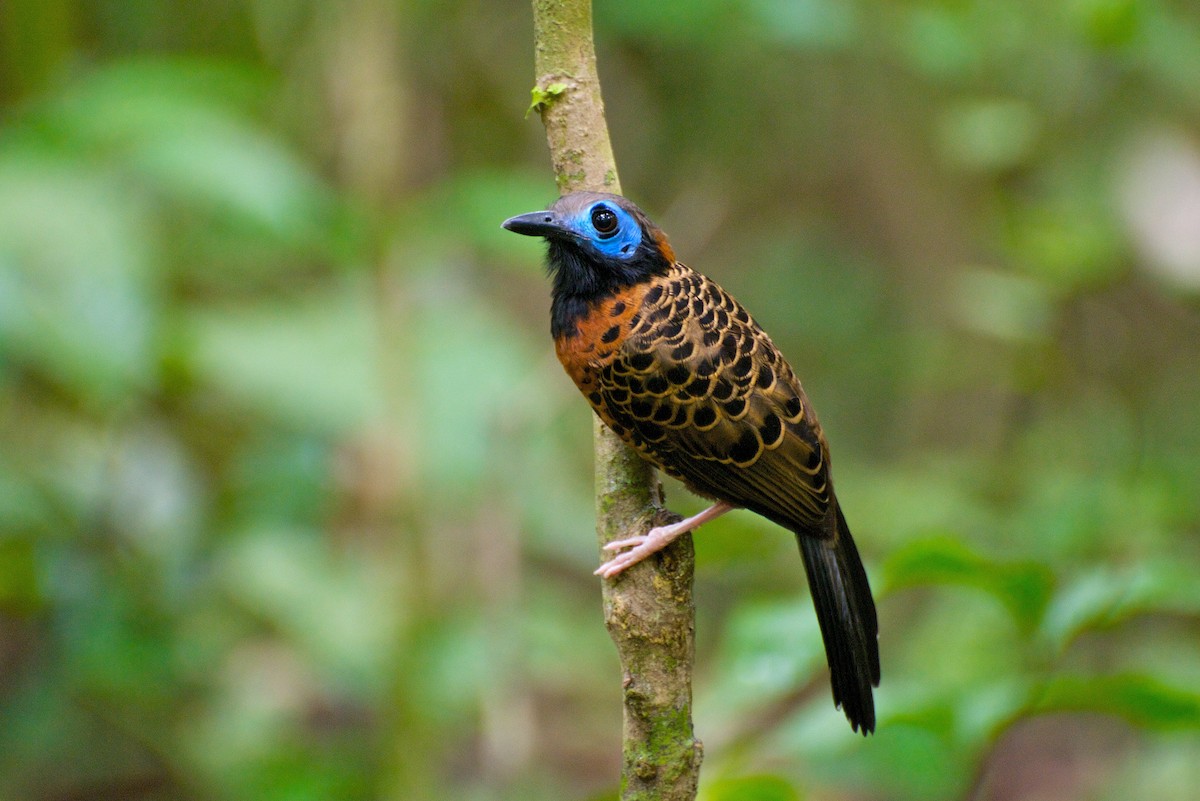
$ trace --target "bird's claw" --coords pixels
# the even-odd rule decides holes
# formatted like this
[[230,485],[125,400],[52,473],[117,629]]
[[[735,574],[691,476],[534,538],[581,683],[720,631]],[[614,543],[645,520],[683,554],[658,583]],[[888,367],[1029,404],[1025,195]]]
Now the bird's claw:
[[594,575],[611,578],[664,548],[683,534],[693,530],[703,523],[720,516],[734,507],[729,502],[719,501],[707,509],[689,518],[667,525],[654,527],[645,534],[607,543],[603,546],[605,551],[623,551],[594,571]]
[[655,527],[645,534],[607,543],[603,549],[607,551],[623,551],[602,565],[593,573],[606,578],[611,578],[666,547],[687,529],[678,524]]
[[601,565],[593,574],[607,578],[612,578],[659,550],[668,542],[656,543],[651,541],[652,530],[651,534],[608,543],[603,547],[609,551],[617,551],[625,548],[629,548]]
[[644,543],[647,538],[646,534],[637,536],[621,540],[614,540],[604,545],[603,549],[609,551],[619,551],[623,549],[638,546]]

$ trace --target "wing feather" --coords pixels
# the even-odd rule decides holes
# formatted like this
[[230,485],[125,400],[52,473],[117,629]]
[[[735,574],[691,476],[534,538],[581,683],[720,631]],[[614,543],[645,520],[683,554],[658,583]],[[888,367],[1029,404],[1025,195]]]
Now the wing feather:
[[663,279],[663,291],[647,294],[654,299],[641,307],[638,321],[608,366],[600,371],[598,384],[607,412],[628,434],[627,439],[645,455],[700,494],[737,503],[790,528],[820,533],[832,496],[828,478],[828,455],[822,433],[800,384],[772,341],[733,298],[705,277],[680,266]]

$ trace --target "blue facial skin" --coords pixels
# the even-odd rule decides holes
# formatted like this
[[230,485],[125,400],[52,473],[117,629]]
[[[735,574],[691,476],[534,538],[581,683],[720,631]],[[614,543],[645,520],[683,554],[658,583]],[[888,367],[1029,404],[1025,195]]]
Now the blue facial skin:
[[[605,257],[621,260],[627,260],[633,257],[642,241],[643,235],[640,225],[628,212],[614,205],[602,202],[598,202],[584,209],[581,215],[572,221],[573,226],[578,234],[597,251]],[[592,221],[595,210],[606,209],[617,216],[617,230],[604,234],[597,231]]]
[[[552,276],[551,333],[557,340],[578,333],[578,323],[593,311],[597,302],[668,271],[673,260],[670,249],[659,241],[657,232],[642,218],[636,207],[627,208],[623,198],[595,193],[575,193],[559,198],[548,210],[527,213],[510,218],[502,224],[505,229],[521,235],[543,237],[547,243],[547,265]],[[596,218],[603,230],[597,229]]]

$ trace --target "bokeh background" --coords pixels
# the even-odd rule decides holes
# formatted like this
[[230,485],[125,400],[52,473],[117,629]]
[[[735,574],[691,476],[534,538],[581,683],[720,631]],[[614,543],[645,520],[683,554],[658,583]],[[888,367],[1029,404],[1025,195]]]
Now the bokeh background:
[[[555,192],[540,122],[524,115],[533,83],[530,8],[520,0],[435,2],[279,0],[3,0],[0,20],[0,799],[47,801],[118,799],[614,799],[619,757],[619,669],[601,620],[591,502],[590,413],[553,358],[539,244],[501,231],[500,220],[550,203]],[[838,487],[879,598],[883,660],[879,734],[857,738],[832,706],[817,631],[792,537],[748,513],[730,515],[698,535],[697,733],[705,741],[704,801],[1194,800],[1200,781],[1200,216],[1200,7],[1186,0],[597,0],[599,63],[623,187],[671,233],[678,252],[740,297],[781,346],[804,379],[833,444]],[[679,487],[667,487],[677,511],[700,508]]]

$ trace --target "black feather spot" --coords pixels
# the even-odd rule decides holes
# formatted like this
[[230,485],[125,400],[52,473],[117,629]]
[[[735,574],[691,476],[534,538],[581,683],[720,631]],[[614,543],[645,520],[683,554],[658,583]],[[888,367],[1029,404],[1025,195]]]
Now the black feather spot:
[[624,301],[616,301],[609,310],[610,316],[617,316],[624,312],[626,308],[626,305]]
[[721,307],[728,312],[733,312],[737,304],[729,294],[722,294],[721,301]]
[[602,405],[603,397],[600,392],[592,392],[587,395],[589,401],[595,406],[599,406]]
[[607,391],[607,395],[609,402],[614,404],[623,405],[628,402],[630,395],[626,389],[616,388],[612,388]]
[[688,384],[685,389],[686,395],[692,398],[697,398],[705,396],[710,390],[712,385],[712,379],[708,378],[696,378]]
[[756,384],[759,388],[766,389],[770,387],[773,383],[775,378],[773,370],[769,365],[763,364],[760,368],[757,375]]
[[747,405],[745,398],[734,398],[722,404],[723,408],[730,417],[737,417],[745,411]]
[[624,382],[618,382],[627,387],[633,395],[639,395],[644,393],[645,389],[643,379],[636,377],[630,377]]
[[785,409],[790,418],[796,418],[802,415],[803,409],[803,404],[799,397],[794,396],[786,402]]
[[673,305],[673,310],[676,315],[682,315],[686,313],[689,308],[689,299],[685,296],[677,298]]
[[740,378],[745,378],[750,375],[753,365],[753,359],[748,353],[739,359],[736,363],[734,363],[731,369],[734,376]]
[[684,405],[677,407],[673,420],[669,424],[671,427],[680,428],[687,425],[689,421],[689,407]]
[[640,352],[634,354],[629,358],[628,363],[634,370],[641,371],[647,370],[655,361],[653,354],[646,352]]
[[671,388],[666,378],[660,375],[655,375],[646,380],[646,390],[652,394],[659,395],[666,393]]
[[820,465],[822,461],[822,453],[818,444],[811,451],[807,460],[806,467],[811,471],[815,471]]
[[763,424],[760,430],[763,442],[768,447],[774,446],[782,439],[783,431],[783,427],[782,422],[777,414],[773,413],[769,413],[765,416]]
[[767,363],[773,365],[776,363],[778,357],[776,351],[772,348],[765,348],[764,351],[764,357]]
[[619,424],[615,423],[609,424],[610,429],[620,437],[623,437],[626,433],[626,429]]
[[705,306],[702,299],[698,297],[694,297],[691,302],[691,310],[693,315],[699,316],[704,313]]
[[649,419],[653,412],[653,404],[648,400],[640,398],[635,398],[630,405],[630,411],[638,420],[645,420]]
[[677,360],[684,360],[689,358],[693,355],[695,347],[695,343],[689,340],[684,342],[680,345],[672,350],[671,357]]
[[725,334],[721,342],[720,359],[725,363],[729,363],[733,361],[737,358],[739,341],[737,335],[731,332]]
[[678,364],[666,371],[666,377],[669,382],[674,385],[681,385],[687,382],[691,377],[691,372],[686,365]]
[[723,379],[719,379],[712,391],[712,397],[718,401],[726,401],[733,397],[734,393],[734,386],[729,382]]
[[738,464],[746,464],[754,461],[759,456],[761,445],[753,429],[746,429],[736,442],[731,446],[728,452],[728,457]]
[[711,328],[713,322],[716,317],[715,309],[709,308],[700,315],[697,322],[705,329]]
[[703,345],[706,347],[711,347],[716,344],[720,337],[720,332],[713,330],[703,332],[702,339]]
[[649,323],[653,324],[661,322],[667,318],[671,313],[671,306],[659,306],[647,317]]
[[751,318],[744,308],[738,306],[734,314],[735,319],[744,324],[749,324]]
[[660,336],[665,339],[670,339],[679,335],[682,330],[682,323],[678,321],[669,323],[661,329],[659,333]]
[[646,292],[643,303],[656,304],[663,294],[663,288],[661,284],[653,287]]
[[651,418],[655,423],[668,423],[674,417],[675,411],[671,405],[663,403],[656,406]]
[[717,412],[712,408],[708,406],[704,406],[697,409],[694,414],[694,419],[695,425],[701,428],[705,428],[714,424],[717,419]]
[[662,426],[652,423],[643,423],[638,426],[639,431],[645,439],[651,442],[661,442],[665,437],[665,431]]
[[713,375],[717,369],[713,362],[709,359],[705,358],[700,361],[696,368],[695,372],[698,377],[704,378]]
[[601,341],[606,344],[611,343],[616,340],[620,333],[621,329],[619,325],[614,325],[605,331],[601,337]]
[[729,316],[727,312],[723,310],[719,310],[716,312],[717,328],[724,329],[728,327],[729,323]]

